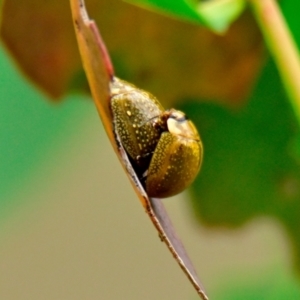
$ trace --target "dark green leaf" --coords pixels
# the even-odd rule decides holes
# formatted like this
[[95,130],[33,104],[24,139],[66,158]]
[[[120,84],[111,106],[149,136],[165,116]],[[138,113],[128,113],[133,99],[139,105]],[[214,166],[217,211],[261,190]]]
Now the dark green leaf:
[[205,147],[203,169],[192,189],[193,195],[193,204],[196,213],[201,220],[210,225],[215,226],[225,225],[230,226],[237,226],[258,215],[269,215],[278,217],[289,230],[296,243],[297,252],[299,252],[300,240],[300,165],[290,154],[291,144],[299,132],[294,114],[287,100],[276,69],[274,64],[270,61],[261,76],[247,106],[238,112],[230,111],[222,107],[205,103],[191,103],[183,108],[195,122],[200,130]]

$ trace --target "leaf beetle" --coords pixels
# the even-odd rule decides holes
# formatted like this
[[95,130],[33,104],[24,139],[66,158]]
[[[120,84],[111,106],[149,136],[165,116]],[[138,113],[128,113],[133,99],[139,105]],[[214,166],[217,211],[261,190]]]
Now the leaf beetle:
[[196,128],[193,123],[180,111],[173,109],[165,110],[160,103],[153,95],[117,78],[113,78],[111,85],[111,109],[113,114],[114,126],[114,130],[127,153],[135,170],[144,186],[149,197],[164,198],[178,194],[186,188],[193,182],[199,171],[201,166],[203,154],[203,148],[201,140]]

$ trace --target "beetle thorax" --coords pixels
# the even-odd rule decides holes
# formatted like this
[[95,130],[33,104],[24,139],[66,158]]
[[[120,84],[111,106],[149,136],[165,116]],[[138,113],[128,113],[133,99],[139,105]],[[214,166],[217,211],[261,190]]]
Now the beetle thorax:
[[197,131],[194,125],[193,124],[186,116],[183,112],[173,109],[169,110],[168,110],[163,113],[160,119],[165,123],[164,128],[172,134],[183,137],[188,139],[199,140],[199,136]]

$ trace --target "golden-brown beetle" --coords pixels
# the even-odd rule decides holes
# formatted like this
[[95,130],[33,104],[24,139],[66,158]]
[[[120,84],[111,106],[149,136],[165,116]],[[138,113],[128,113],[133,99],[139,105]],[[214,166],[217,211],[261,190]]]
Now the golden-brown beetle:
[[201,165],[203,153],[203,146],[196,128],[192,122],[188,120],[184,113],[173,109],[165,111],[157,99],[152,95],[120,79],[115,78],[111,84],[111,108],[113,113],[115,133],[118,135],[119,139],[129,156],[135,170],[143,183],[147,193],[150,197],[163,198],[172,196],[178,194],[186,188],[192,183],[199,171]]

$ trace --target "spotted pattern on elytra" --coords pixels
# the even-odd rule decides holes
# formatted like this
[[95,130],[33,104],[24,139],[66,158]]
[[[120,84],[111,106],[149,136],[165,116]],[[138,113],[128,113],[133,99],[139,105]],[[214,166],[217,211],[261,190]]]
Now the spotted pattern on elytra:
[[161,129],[153,125],[162,112],[161,108],[154,102],[149,101],[149,96],[144,93],[138,93],[135,91],[127,91],[124,93],[120,93],[113,97],[112,96],[111,104],[115,117],[115,127],[126,150],[132,159],[136,160],[137,164],[143,164],[143,158],[152,154],[161,135]]
[[202,159],[202,155],[198,155],[202,152],[202,145],[197,141],[183,137],[175,136],[169,133],[163,133],[161,138],[158,143],[155,151],[152,157],[151,163],[148,172],[148,176],[146,184],[146,189],[151,191],[152,197],[160,197],[162,198],[179,193],[192,183],[199,170]]
[[191,184],[199,171],[201,165],[203,152],[202,142],[194,125],[191,121],[187,119],[184,113],[172,109],[165,111],[162,106],[154,96],[123,81],[115,78],[111,85],[111,107],[114,119],[114,129],[127,153],[136,165],[136,170],[137,174],[144,176],[142,181],[149,196],[152,197],[163,198],[172,196],[182,191]]

